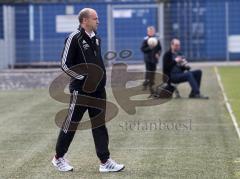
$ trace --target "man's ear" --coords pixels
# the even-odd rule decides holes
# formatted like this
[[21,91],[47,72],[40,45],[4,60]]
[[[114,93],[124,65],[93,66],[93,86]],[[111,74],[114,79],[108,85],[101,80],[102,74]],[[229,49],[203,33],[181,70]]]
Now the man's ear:
[[86,23],[88,19],[87,18],[83,18],[83,23]]

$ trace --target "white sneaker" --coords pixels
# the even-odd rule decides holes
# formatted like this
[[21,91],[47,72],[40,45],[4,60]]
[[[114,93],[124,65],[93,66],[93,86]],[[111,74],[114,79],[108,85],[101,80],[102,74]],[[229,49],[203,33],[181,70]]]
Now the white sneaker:
[[114,160],[110,159],[109,158],[105,164],[100,164],[99,171],[102,172],[118,172],[124,169],[126,167],[122,164],[117,164]]
[[56,169],[63,172],[72,171],[73,171],[73,167],[69,165],[67,160],[62,157],[63,158],[60,158],[56,159],[55,156],[52,160],[52,164],[54,165]]

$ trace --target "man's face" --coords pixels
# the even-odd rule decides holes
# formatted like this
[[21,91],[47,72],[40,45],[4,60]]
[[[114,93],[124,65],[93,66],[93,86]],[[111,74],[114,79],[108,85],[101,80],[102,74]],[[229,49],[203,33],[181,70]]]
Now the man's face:
[[180,41],[178,40],[173,40],[172,45],[171,43],[171,47],[172,51],[176,52],[180,51],[181,47]]
[[150,36],[154,36],[155,34],[155,29],[153,28],[148,28],[147,31],[147,35]]
[[90,16],[89,14],[89,18],[87,18],[86,22],[86,26],[90,27],[88,28],[94,31],[96,31],[99,23],[98,15],[97,15],[96,11],[91,11]]

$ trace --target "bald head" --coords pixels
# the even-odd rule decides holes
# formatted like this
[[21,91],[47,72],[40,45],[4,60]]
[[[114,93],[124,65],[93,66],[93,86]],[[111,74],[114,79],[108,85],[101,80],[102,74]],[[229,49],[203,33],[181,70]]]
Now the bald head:
[[181,45],[180,40],[176,38],[175,38],[171,40],[171,49],[173,52],[177,52],[180,51]]
[[89,31],[96,31],[97,29],[97,27],[99,23],[98,16],[96,10],[95,10],[91,8],[85,8],[81,10],[78,15],[78,19],[81,26],[82,27],[86,30]]
[[95,13],[97,12],[93,9],[89,8],[85,8],[81,10],[78,15],[78,19],[80,24],[83,22],[84,18],[89,18],[91,14],[92,13],[96,12]]

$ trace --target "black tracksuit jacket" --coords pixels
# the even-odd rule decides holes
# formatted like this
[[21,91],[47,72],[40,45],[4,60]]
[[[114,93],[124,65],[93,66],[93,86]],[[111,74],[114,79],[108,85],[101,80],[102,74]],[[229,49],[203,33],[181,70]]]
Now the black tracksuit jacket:
[[104,73],[102,78],[97,87],[96,91],[101,91],[105,89],[106,81],[106,72],[104,64],[101,53],[101,40],[96,34],[95,36],[91,38],[88,36],[83,28],[77,28],[79,29],[72,33],[66,38],[65,42],[65,46],[62,53],[61,67],[64,72],[71,76],[71,81],[69,86],[70,90],[76,90],[81,91],[84,83],[87,78],[87,74],[80,74],[76,73],[76,70],[72,70],[72,69],[75,65],[84,64],[92,64],[96,65],[101,68]]

